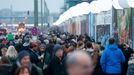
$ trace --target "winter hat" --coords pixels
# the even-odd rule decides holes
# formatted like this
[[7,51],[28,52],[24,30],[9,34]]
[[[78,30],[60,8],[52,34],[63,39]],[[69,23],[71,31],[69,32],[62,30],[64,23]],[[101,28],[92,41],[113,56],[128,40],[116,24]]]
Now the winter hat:
[[31,56],[30,55],[27,51],[21,51],[18,55],[17,60],[18,58],[19,62],[21,61],[23,57],[27,56]]
[[49,44],[49,40],[45,39],[47,40],[44,40],[45,44],[48,45]]
[[54,50],[54,54],[60,49],[64,50],[63,49],[62,46],[58,44],[56,44],[53,49]]
[[74,39],[70,40],[75,43],[76,43],[78,42]]
[[30,40],[28,37],[24,37],[24,41],[27,42],[31,41]]
[[43,38],[47,38],[48,36],[49,35],[45,34],[44,33]]
[[24,39],[25,43],[24,42],[23,46],[29,46],[30,45],[30,41],[29,38],[25,37]]
[[46,45],[45,44],[41,44],[40,47],[41,49],[42,47],[46,48]]
[[62,40],[59,38],[57,38],[56,42],[57,44],[61,43]]

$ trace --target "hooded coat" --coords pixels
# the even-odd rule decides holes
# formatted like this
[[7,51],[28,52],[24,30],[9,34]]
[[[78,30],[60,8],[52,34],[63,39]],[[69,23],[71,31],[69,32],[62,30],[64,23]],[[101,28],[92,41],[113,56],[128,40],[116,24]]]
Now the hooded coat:
[[[45,66],[47,67],[51,60],[51,58],[50,54],[46,51],[42,52],[40,51],[39,50],[38,55],[41,56],[43,55],[43,59],[41,60],[39,60],[38,66],[43,69],[46,69]],[[46,46],[42,44],[40,47],[41,48],[42,47],[46,48]]]
[[60,49],[62,49],[62,46],[61,46],[57,44],[57,45],[54,46],[54,55],[49,65],[48,66],[47,70],[45,71],[47,71],[45,75],[66,75],[65,66],[64,60],[62,59],[61,61],[57,56],[56,58],[55,53]]
[[131,54],[133,54],[134,53],[133,49],[132,49],[129,47],[125,49],[123,47],[126,45],[124,45],[120,46],[120,47],[125,57],[126,61],[123,63],[122,64],[122,71],[121,75],[126,75],[127,73],[128,67],[128,63],[131,56]]
[[39,62],[38,55],[34,50],[33,52],[30,48],[29,50],[27,50],[30,55],[31,64],[32,63],[38,65]]
[[117,45],[113,44],[109,45],[108,46],[105,50],[101,57],[100,63],[102,68],[105,73],[110,74],[121,74],[121,63],[125,62],[125,58],[122,52],[118,47]]

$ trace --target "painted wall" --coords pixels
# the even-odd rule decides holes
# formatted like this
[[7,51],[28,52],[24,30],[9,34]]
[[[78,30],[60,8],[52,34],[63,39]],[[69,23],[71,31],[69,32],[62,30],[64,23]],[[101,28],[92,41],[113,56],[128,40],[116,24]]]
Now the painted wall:
[[102,42],[103,45],[107,45],[109,39],[112,35],[112,10],[111,10],[107,12],[98,13],[100,14],[95,15],[95,23],[94,21],[95,27],[95,40],[98,42]]
[[116,26],[117,24],[116,28],[117,26],[118,35],[119,43],[126,43],[131,44],[132,39],[131,28],[132,28],[131,19],[132,18],[131,15],[131,9],[125,9],[123,10],[117,10],[117,14],[116,18],[117,16],[117,21]]

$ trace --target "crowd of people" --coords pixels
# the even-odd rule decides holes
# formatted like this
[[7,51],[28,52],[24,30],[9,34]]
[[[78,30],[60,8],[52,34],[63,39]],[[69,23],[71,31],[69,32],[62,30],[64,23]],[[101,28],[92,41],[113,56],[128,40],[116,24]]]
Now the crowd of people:
[[95,42],[95,40],[90,38],[87,34],[82,35],[78,35],[67,33],[63,33],[55,31],[50,31],[49,33],[39,34],[36,40],[33,40],[32,35],[29,33],[25,33],[24,35],[20,34],[18,35],[14,35],[11,33],[4,37],[0,38],[0,75],[134,75],[134,70],[132,71],[128,71],[128,63],[130,58],[133,53],[133,49],[129,47],[129,45],[122,43],[124,44],[117,44],[115,39],[113,38],[109,38],[109,44],[105,47],[101,45],[101,42]]

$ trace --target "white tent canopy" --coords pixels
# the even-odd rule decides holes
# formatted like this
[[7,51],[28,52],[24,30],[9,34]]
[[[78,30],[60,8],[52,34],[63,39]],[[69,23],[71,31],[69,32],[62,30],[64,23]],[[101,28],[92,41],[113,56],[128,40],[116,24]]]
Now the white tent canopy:
[[91,2],[89,7],[91,7],[89,9],[91,13],[100,13],[101,11],[99,6],[98,1],[93,1]]
[[128,8],[129,7],[128,2],[127,0],[119,0],[119,5],[123,8]]
[[77,4],[77,5],[72,7],[61,15],[58,20],[54,23],[54,25],[58,25],[67,20],[73,17],[80,16],[85,14],[89,14],[90,10],[90,4],[86,2],[82,2],[84,3]]
[[111,10],[112,9],[112,5],[115,9],[121,9],[130,7],[134,8],[134,0],[100,0],[96,1],[92,1],[90,4],[87,2],[83,2],[79,4],[77,4],[77,5],[72,7],[62,14],[59,18],[55,23],[52,24],[55,25],[59,25],[67,20],[69,20],[71,18],[79,16],[86,14],[93,13],[94,14],[99,13],[105,11]]
[[134,0],[126,0],[128,1],[128,5],[133,8],[134,8]]
[[98,5],[97,2],[98,1],[93,1],[93,3],[92,1],[90,5],[88,2],[83,2],[79,4],[77,4],[77,5],[72,7],[62,14],[59,18],[55,23],[52,24],[54,25],[58,25],[67,20],[73,17],[81,16],[82,15],[91,13],[89,12],[96,13],[100,13],[99,6],[96,5]]
[[117,9],[123,9],[119,4],[119,0],[113,0],[113,2],[112,3],[114,8]]
[[128,7],[134,8],[134,0],[119,0],[119,5],[123,8],[130,8]]
[[112,9],[112,0],[98,0],[98,4],[100,7],[101,11],[107,11],[111,9]]

